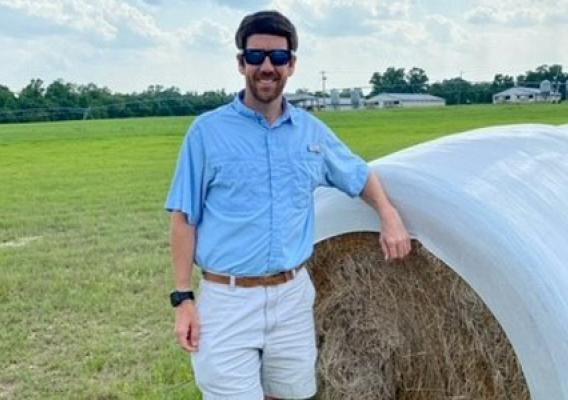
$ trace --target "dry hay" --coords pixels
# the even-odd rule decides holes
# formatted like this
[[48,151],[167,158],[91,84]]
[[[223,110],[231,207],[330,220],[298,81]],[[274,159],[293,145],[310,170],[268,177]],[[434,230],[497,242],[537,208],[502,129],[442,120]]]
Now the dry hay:
[[355,233],[331,239],[319,244],[309,265],[318,293],[316,304],[316,319],[319,343],[319,388],[318,399],[327,400],[373,399],[422,400],[531,399],[518,361],[508,340],[499,324],[477,294],[453,271],[430,253],[417,242],[413,242],[413,252],[402,262],[385,264],[379,242],[379,233]]

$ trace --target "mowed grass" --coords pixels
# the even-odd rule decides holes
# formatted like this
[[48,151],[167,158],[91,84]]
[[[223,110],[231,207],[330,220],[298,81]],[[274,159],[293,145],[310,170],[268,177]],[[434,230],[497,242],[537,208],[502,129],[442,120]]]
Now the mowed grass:
[[[168,245],[168,215],[162,210],[181,142],[192,118],[184,117],[9,125],[0,126],[0,399],[199,399],[187,355],[177,348],[173,334],[173,314],[166,297],[173,286]],[[484,126],[514,123],[568,124],[568,105],[533,105],[529,106],[467,106],[438,109],[344,112],[319,114],[353,150],[368,160],[444,135]]]

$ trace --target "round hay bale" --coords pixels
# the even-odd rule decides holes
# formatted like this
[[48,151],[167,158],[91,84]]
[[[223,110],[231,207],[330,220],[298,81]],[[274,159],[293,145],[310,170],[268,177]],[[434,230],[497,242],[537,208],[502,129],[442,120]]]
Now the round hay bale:
[[315,223],[317,250],[312,266],[320,294],[316,308],[321,338],[321,360],[322,398],[378,398],[493,399],[513,393],[510,398],[518,399],[524,392],[519,363],[533,400],[568,399],[568,247],[565,242],[568,235],[568,128],[545,125],[514,125],[486,128],[449,136],[415,146],[370,162],[371,169],[378,174],[406,224],[417,247],[414,255],[401,266],[382,263],[377,237],[363,239],[363,232],[379,235],[381,223],[375,211],[358,198],[351,199],[335,189],[321,188],[315,191]]
[[512,347],[501,327],[483,302],[459,276],[415,241],[411,255],[401,263],[384,263],[378,233],[353,233],[331,239],[319,244],[309,265],[317,289],[316,322],[319,339],[319,357],[318,366],[320,386],[318,399],[332,400],[396,399],[400,400],[461,399],[522,400],[530,398],[527,385]]

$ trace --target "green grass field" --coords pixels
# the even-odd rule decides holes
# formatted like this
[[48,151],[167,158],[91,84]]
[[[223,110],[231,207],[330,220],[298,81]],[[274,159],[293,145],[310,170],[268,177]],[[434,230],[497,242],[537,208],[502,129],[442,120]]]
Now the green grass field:
[[[173,313],[167,299],[172,283],[168,243],[168,216],[162,209],[181,142],[191,118],[185,117],[9,125],[0,126],[0,399],[198,399],[199,395],[193,383],[188,358],[177,346],[173,334]],[[444,135],[484,126],[525,122],[568,124],[568,105],[468,106],[423,110],[401,110],[324,113],[320,115],[357,153],[368,160]]]

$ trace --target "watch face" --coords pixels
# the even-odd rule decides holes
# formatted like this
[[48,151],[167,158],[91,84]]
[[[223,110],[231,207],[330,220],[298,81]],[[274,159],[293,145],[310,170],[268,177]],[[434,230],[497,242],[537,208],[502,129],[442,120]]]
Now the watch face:
[[175,306],[179,305],[177,294],[177,292],[172,292],[170,295],[170,302],[173,307],[177,307]]
[[172,306],[175,307],[179,306],[182,302],[189,299],[190,300],[194,300],[194,296],[192,291],[185,292],[181,292],[175,291],[170,294],[170,301]]

